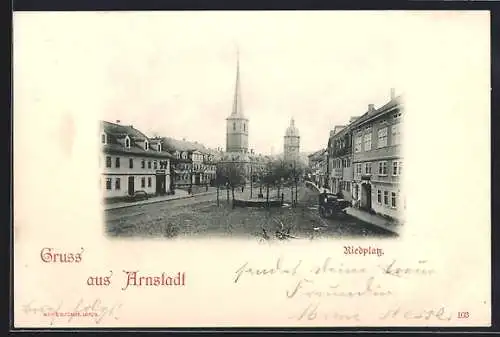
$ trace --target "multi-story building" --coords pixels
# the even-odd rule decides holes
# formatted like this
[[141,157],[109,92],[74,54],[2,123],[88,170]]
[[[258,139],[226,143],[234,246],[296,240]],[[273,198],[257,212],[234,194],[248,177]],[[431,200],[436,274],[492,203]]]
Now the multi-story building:
[[216,168],[215,156],[214,151],[208,149],[198,142],[191,142],[184,140],[179,140],[168,137],[154,138],[154,140],[160,140],[164,145],[165,150],[169,152],[173,158],[173,168],[174,182],[176,186],[183,187],[194,185],[208,185],[212,183],[215,178]]
[[102,170],[101,177],[101,182],[104,198],[115,198],[133,195],[135,191],[142,190],[151,195],[160,195],[173,193],[170,176],[170,162],[172,157],[164,148],[164,144],[159,140],[152,140],[131,125],[127,126],[116,123],[101,121],[100,126],[100,139],[101,151],[99,159],[99,165]]
[[401,179],[403,164],[403,158],[401,153],[402,135],[403,107],[401,101],[401,96],[396,97],[392,88],[390,101],[376,110],[370,103],[368,111],[353,123],[351,127],[353,142],[353,157],[352,161],[354,168],[353,179],[354,183],[353,190],[353,196],[356,206],[383,215],[396,219],[401,219],[405,201],[401,185]]
[[319,187],[327,187],[327,181],[328,159],[328,153],[327,149],[322,149],[313,153],[308,156],[309,167],[312,173],[310,179]]
[[330,137],[328,143],[328,175],[329,187],[333,193],[341,193],[344,199],[348,200],[352,199],[352,183],[353,177],[352,154],[351,128],[349,124],[348,126],[336,126],[330,133]]

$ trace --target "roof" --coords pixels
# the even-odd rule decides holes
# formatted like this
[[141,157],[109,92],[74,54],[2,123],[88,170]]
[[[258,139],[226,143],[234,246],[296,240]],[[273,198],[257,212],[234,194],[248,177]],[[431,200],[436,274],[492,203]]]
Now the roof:
[[105,121],[101,121],[101,127],[106,134],[112,137],[108,137],[108,143],[112,143],[119,144],[116,140],[124,137],[127,135],[131,138],[136,141],[141,141],[148,140],[148,137],[140,131],[136,129],[131,125],[126,126]]
[[366,122],[382,115],[392,109],[400,105],[401,105],[401,101],[402,97],[401,95],[398,95],[387,103],[381,107],[370,113],[369,111],[365,113],[352,123],[350,127],[355,128],[362,125]]
[[333,134],[336,134],[343,130],[346,126],[344,125],[336,125],[334,128],[333,132],[335,133]]
[[321,149],[309,155],[308,158],[311,160],[319,160],[323,158],[323,156],[327,151],[327,149]]
[[[107,137],[107,143],[101,146],[101,150],[106,153],[116,153],[131,154],[162,158],[173,158],[173,156],[166,152],[159,152],[155,150],[144,150],[143,145],[138,144],[150,139],[145,134],[130,125],[126,126],[105,121],[101,121],[100,124],[102,131],[106,133]],[[119,140],[123,139],[128,136],[130,139],[130,148],[126,148]]]
[[135,155],[146,156],[150,157],[165,158],[173,159],[174,157],[166,151],[159,152],[155,150],[151,150],[147,151],[135,146],[131,146],[129,149],[119,144],[108,144],[106,145],[102,145],[101,150],[105,153],[115,153]]
[[160,137],[155,139],[160,139],[164,145],[164,148],[169,151],[184,151],[191,152],[196,150],[205,154],[214,154],[212,150],[207,149],[204,145],[196,142],[192,142],[184,140],[179,140],[169,137]]

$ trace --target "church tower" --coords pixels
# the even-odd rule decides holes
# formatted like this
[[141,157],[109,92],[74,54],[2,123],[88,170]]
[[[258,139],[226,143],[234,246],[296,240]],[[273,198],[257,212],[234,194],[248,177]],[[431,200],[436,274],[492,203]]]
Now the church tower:
[[236,77],[235,90],[232,111],[230,116],[226,120],[227,127],[226,128],[226,152],[233,152],[247,153],[248,151],[249,120],[243,115],[242,106],[240,83],[239,56],[239,52],[238,51],[237,58]]
[[286,131],[284,138],[284,161],[291,161],[298,160],[299,158],[300,141],[299,130],[295,127],[295,123],[293,118],[292,118],[289,126]]

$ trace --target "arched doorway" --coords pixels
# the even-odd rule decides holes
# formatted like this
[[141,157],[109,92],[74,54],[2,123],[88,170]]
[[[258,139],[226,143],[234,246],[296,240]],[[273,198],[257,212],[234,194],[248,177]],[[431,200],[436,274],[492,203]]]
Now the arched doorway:
[[363,183],[361,186],[361,203],[360,207],[368,211],[371,210],[371,184],[367,183]]

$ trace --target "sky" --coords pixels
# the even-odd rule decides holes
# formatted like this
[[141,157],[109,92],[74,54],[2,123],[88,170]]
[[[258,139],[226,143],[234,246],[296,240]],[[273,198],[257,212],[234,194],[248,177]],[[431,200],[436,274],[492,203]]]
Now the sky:
[[[326,147],[330,130],[335,126],[347,123],[350,117],[363,114],[370,103],[380,106],[389,100],[391,87],[399,94],[405,91],[402,84],[405,39],[404,26],[409,14],[390,12],[122,12],[48,13],[36,26],[20,25],[25,31],[17,31],[17,49],[22,55],[23,47],[37,48],[37,64],[30,65],[45,82],[50,78],[52,83],[44,91],[46,95],[64,91],[68,93],[57,98],[62,105],[64,99],[73,104],[87,104],[87,110],[99,119],[131,125],[151,136],[155,134],[203,143],[207,147],[225,147],[225,119],[231,112],[235,83],[237,47],[240,55],[240,78],[243,112],[249,120],[249,147],[259,153],[283,152],[283,135],[293,116],[301,136],[300,151],[311,152]],[[29,73],[29,64],[19,70]],[[79,82],[88,84],[78,89]],[[26,86],[35,84],[21,83]]]

